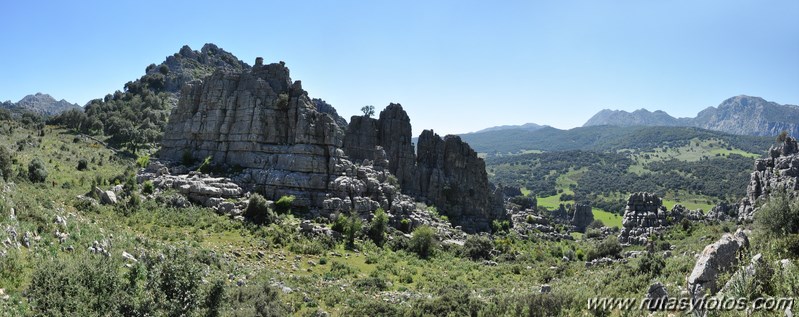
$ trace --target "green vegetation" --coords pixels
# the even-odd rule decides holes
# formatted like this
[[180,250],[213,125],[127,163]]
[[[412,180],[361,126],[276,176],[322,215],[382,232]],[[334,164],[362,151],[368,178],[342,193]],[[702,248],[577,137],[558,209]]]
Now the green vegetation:
[[[271,211],[265,198],[253,194],[243,222],[201,206],[177,207],[171,203],[178,193],[160,188],[156,199],[146,193],[156,192],[152,183],[130,184],[140,159],[106,148],[103,144],[54,127],[30,128],[17,121],[8,123],[14,130],[0,138],[0,148],[10,149],[10,180],[0,182],[4,191],[0,199],[0,228],[14,227],[18,243],[25,232],[31,232],[31,247],[4,247],[0,260],[0,286],[10,298],[0,301],[0,312],[10,315],[149,316],[314,316],[326,312],[334,316],[410,316],[433,315],[538,316],[624,315],[618,311],[584,311],[588,297],[642,297],[653,281],[663,282],[671,293],[677,293],[696,262],[694,255],[731,228],[729,224],[682,223],[652,238],[658,251],[651,255],[587,269],[584,260],[606,256],[613,257],[642,247],[621,247],[615,239],[600,240],[587,237],[599,224],[591,224],[586,235],[576,234],[578,240],[551,241],[517,234],[506,223],[498,222],[498,233],[488,236],[470,235],[462,245],[436,240],[436,229],[390,218],[379,210],[367,224],[358,225],[359,216],[319,220],[336,231],[328,237],[301,233],[299,213]],[[751,254],[762,253],[768,266],[756,280],[744,280],[734,291],[744,295],[797,296],[797,273],[779,268],[778,259],[799,260],[799,236],[792,227],[792,203],[774,209],[781,222],[757,221]],[[582,179],[591,167],[569,167],[564,173],[554,172],[556,191],[551,202],[556,206],[575,202],[559,198],[579,194]],[[95,185],[105,190],[117,184],[124,188],[118,195],[120,203],[113,206],[75,197],[89,193]],[[35,159],[48,173],[45,184],[28,182],[28,167]],[[595,219],[607,224],[621,218],[595,208]],[[552,293],[541,294],[541,284],[552,285]],[[75,170],[81,158],[87,161],[86,169]],[[608,193],[605,199],[619,199],[622,193]],[[551,201],[538,197],[535,205],[543,206]],[[0,230],[0,242],[10,237],[6,230]],[[528,205],[534,195],[517,201]],[[666,248],[671,249],[671,257],[660,256]],[[767,202],[764,206],[782,206],[786,204]],[[61,241],[56,232],[70,234]],[[282,205],[290,211],[293,201]],[[91,251],[97,244],[103,251]],[[57,216],[66,220],[56,224]]]
[[409,245],[410,250],[416,253],[419,257],[424,258],[428,258],[434,253],[437,243],[434,232],[432,228],[428,226],[422,226],[417,228],[413,231],[411,239]]

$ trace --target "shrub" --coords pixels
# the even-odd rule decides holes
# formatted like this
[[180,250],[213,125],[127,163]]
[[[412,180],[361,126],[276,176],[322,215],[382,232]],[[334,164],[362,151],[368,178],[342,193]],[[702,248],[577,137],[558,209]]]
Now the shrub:
[[602,221],[597,219],[594,219],[587,227],[587,229],[599,229],[603,227],[604,225]]
[[518,205],[523,209],[534,209],[535,207],[535,199],[530,197],[524,196],[515,196],[510,199],[510,202]]
[[376,245],[381,246],[385,243],[385,234],[388,222],[388,216],[382,208],[378,208],[375,212],[369,227],[368,233],[369,237],[373,240]]
[[659,275],[665,267],[665,262],[662,257],[656,255],[652,253],[648,253],[643,257],[641,258],[639,262],[636,270],[638,274],[642,274],[646,275],[655,276]]
[[289,213],[294,202],[296,198],[295,196],[291,195],[287,196],[283,196],[279,198],[275,204],[275,208],[278,214],[284,214]]
[[339,214],[334,220],[333,224],[331,225],[331,229],[336,232],[344,234],[346,231],[348,221],[348,217],[347,216],[343,214]]
[[88,255],[71,260],[53,259],[40,262],[33,274],[27,291],[33,314],[39,316],[113,316],[121,304],[127,302],[117,270],[118,264],[111,258],[100,256]]
[[233,312],[232,316],[290,316],[290,306],[285,303],[280,299],[279,292],[274,287],[270,286],[268,282],[264,281],[256,285],[242,287],[238,288],[232,295],[231,311]]
[[349,218],[346,226],[345,232],[347,243],[348,248],[354,248],[355,244],[355,239],[357,235],[360,231],[363,225],[362,220],[356,214],[352,214]]
[[771,236],[783,236],[789,234],[794,234],[799,233],[799,201],[793,200],[785,192],[772,193],[767,202],[761,207],[755,216],[755,222],[758,229],[765,234]]
[[149,181],[145,181],[142,185],[142,193],[147,195],[152,194],[155,192],[155,188],[153,182],[148,180]]
[[601,232],[597,229],[587,229],[584,236],[586,238],[597,238],[601,237]]
[[87,169],[88,167],[88,161],[85,159],[80,159],[78,162],[77,169],[78,171],[82,171]]
[[597,244],[595,247],[587,252],[586,257],[588,261],[599,258],[606,257],[619,257],[622,250],[622,248],[616,237],[610,236]]
[[259,225],[267,225],[275,222],[277,217],[275,213],[270,209],[268,205],[268,201],[261,195],[256,193],[252,195],[249,201],[247,208],[243,214],[244,218],[253,223]]
[[409,219],[402,219],[400,222],[400,230],[406,233],[410,233],[411,225],[411,223]]
[[210,173],[212,170],[213,165],[212,158],[211,156],[207,156],[200,165],[197,170],[202,173]]
[[410,251],[415,252],[419,257],[424,258],[428,258],[434,251],[436,244],[434,229],[427,225],[416,228],[413,232],[412,237],[409,243],[409,247]]
[[10,180],[13,174],[13,157],[11,152],[4,146],[0,145],[0,178],[7,180]]
[[44,182],[48,176],[48,172],[42,161],[37,157],[29,163],[28,168],[28,177],[30,181],[35,183],[40,182]]
[[491,259],[491,252],[494,247],[493,242],[490,238],[486,236],[470,235],[466,240],[463,248],[464,254],[473,260],[484,259]]
[[509,230],[511,226],[511,223],[507,220],[499,220],[495,219],[494,221],[493,219],[491,226],[493,230],[493,232],[497,233],[498,232],[505,232]]
[[148,155],[145,155],[138,157],[136,161],[136,165],[141,168],[145,168],[149,165],[150,161],[150,156]]

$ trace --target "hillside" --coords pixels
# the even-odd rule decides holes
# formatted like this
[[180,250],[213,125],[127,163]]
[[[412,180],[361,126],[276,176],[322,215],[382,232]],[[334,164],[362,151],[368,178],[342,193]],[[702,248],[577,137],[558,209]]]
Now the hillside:
[[691,139],[697,138],[701,140],[718,139],[723,140],[731,146],[748,152],[761,153],[773,143],[774,137],[741,136],[690,127],[643,127],[592,126],[563,130],[548,127],[533,131],[528,131],[516,129],[464,134],[460,135],[463,140],[471,145],[476,151],[493,155],[497,155],[530,151],[560,151],[569,150],[612,151],[626,149],[649,150],[666,145],[677,147],[687,144]]
[[112,144],[135,152],[141,149],[154,148],[160,139],[171,111],[176,105],[180,92],[180,87],[187,82],[207,77],[217,70],[240,71],[250,66],[213,44],[205,44],[199,52],[184,45],[179,52],[167,57],[163,63],[148,65],[142,78],[124,84],[124,92],[119,90],[102,98],[92,100],[82,109],[75,109],[63,113],[48,122],[61,125],[83,133],[97,136],[105,135]]
[[56,115],[69,110],[81,108],[78,104],[71,103],[63,99],[62,100],[58,100],[47,94],[37,93],[33,95],[27,95],[17,102],[15,103],[8,101],[0,103],[0,109],[6,109],[14,113],[31,112],[40,115],[49,116]]
[[642,109],[637,110],[631,113],[621,110],[613,110],[605,109],[597,113],[585,123],[583,127],[606,125],[619,126],[679,126],[694,127],[733,134],[742,135],[765,136],[774,136],[785,130],[791,135],[799,135],[799,107],[794,105],[782,105],[762,99],[764,98],[741,95],[724,100],[718,107],[710,107],[698,113],[695,118],[675,118],[660,110],[652,112]]

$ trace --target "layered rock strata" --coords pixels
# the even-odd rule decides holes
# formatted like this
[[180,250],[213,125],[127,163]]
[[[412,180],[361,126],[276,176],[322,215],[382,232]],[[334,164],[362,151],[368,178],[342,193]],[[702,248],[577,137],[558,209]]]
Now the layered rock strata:
[[441,214],[446,215],[454,224],[462,226],[466,231],[489,231],[491,219],[504,218],[503,199],[501,191],[493,188],[488,182],[484,162],[471,147],[457,136],[449,135],[442,138],[431,130],[424,130],[419,138],[416,153],[414,153],[410,120],[407,114],[399,104],[391,104],[375,119],[364,116],[353,116],[344,139],[344,150],[348,157],[358,162],[364,160],[373,161],[376,165],[387,161],[387,170],[396,177],[402,192],[436,206]]
[[419,139],[418,157],[414,152],[410,119],[399,104],[390,104],[376,119],[355,116],[344,131],[341,118],[336,118],[334,109],[321,101],[312,101],[299,82],[292,82],[283,63],[265,65],[257,62],[252,70],[238,73],[219,70],[201,82],[193,82],[184,86],[178,106],[174,109],[163,138],[160,158],[174,162],[209,159],[212,163],[242,170],[233,180],[272,199],[294,194],[296,205],[328,213],[348,211],[363,213],[382,207],[393,214],[413,214],[416,202],[402,192],[437,206],[440,212],[466,231],[489,231],[491,220],[504,217],[501,192],[495,193],[488,181],[484,163],[468,145],[455,136],[440,137],[431,131],[425,131]]

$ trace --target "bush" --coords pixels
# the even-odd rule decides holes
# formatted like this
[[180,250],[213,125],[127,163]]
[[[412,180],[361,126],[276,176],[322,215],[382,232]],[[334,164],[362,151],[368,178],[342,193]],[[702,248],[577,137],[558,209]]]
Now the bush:
[[88,161],[85,159],[80,159],[78,162],[77,169],[78,171],[82,171],[88,169]]
[[400,228],[399,228],[402,232],[409,233],[410,233],[411,225],[411,223],[409,219],[402,219],[400,222]]
[[663,258],[652,253],[648,253],[643,257],[641,258],[639,262],[636,270],[638,274],[654,276],[660,275],[662,271],[665,266],[665,262]]
[[470,235],[466,240],[463,247],[464,254],[473,260],[486,259],[486,260],[491,258],[491,252],[494,247],[493,242],[490,238],[486,236]]
[[147,195],[152,194],[155,192],[155,188],[153,182],[148,180],[149,181],[145,181],[142,185],[142,193]]
[[291,195],[287,196],[283,196],[279,198],[275,204],[275,208],[278,214],[285,214],[289,213],[294,202],[296,198],[295,196]]
[[409,247],[410,251],[415,252],[419,257],[423,258],[427,258],[433,253],[436,246],[435,234],[433,228],[427,225],[416,228],[413,232],[412,237],[409,243]]
[[534,198],[529,197],[525,196],[515,196],[510,199],[510,202],[518,205],[523,209],[534,209],[535,207],[536,202]]
[[621,252],[622,252],[622,248],[616,237],[610,236],[597,244],[594,248],[588,251],[586,255],[587,261],[590,261],[598,258],[609,257],[619,257]]
[[368,233],[369,237],[373,240],[375,244],[379,246],[383,246],[385,239],[385,234],[388,222],[388,216],[382,208],[378,208],[375,212],[369,227]]
[[186,166],[190,166],[191,165],[195,162],[195,159],[191,151],[187,150],[185,150],[182,154],[181,161],[182,165]]
[[264,281],[256,285],[242,287],[238,288],[232,295],[231,311],[233,312],[232,316],[264,316],[273,317],[290,315],[290,306],[285,303],[280,299],[279,292],[274,287],[270,286],[268,282]]
[[277,217],[273,210],[269,209],[268,202],[262,195],[256,193],[252,195],[249,201],[247,208],[243,214],[244,218],[253,223],[259,225],[267,225],[275,222]]
[[771,236],[782,236],[790,234],[795,234],[799,233],[799,201],[791,199],[787,193],[782,192],[772,193],[764,205],[760,207],[759,211],[755,215],[755,222],[758,229],[765,234]]
[[603,227],[604,225],[602,221],[597,219],[594,219],[587,227],[587,229],[599,229]]
[[348,217],[347,216],[343,214],[339,214],[334,220],[333,224],[331,225],[331,229],[339,233],[344,234],[346,231],[348,221]]
[[30,181],[36,183],[45,181],[48,175],[48,172],[42,161],[37,157],[29,163],[28,168],[28,177]]
[[7,180],[11,180],[13,173],[13,157],[11,152],[4,146],[0,145],[0,178]]
[[355,248],[355,239],[358,234],[362,228],[363,224],[362,220],[360,218],[357,214],[353,214],[349,217],[346,227],[345,232],[347,243],[347,247],[351,248]]
[[498,220],[496,219],[492,221],[491,226],[494,233],[503,232],[504,232],[508,231],[511,227],[511,223],[507,220]]
[[138,157],[136,161],[136,165],[141,168],[145,168],[149,165],[150,161],[150,156],[148,155],[145,155]]
[[107,316],[114,315],[119,309],[121,304],[129,301],[123,290],[122,280],[118,278],[117,267],[120,265],[111,258],[100,256],[89,255],[71,260],[58,259],[42,261],[36,268],[27,291],[33,313],[38,316]]

